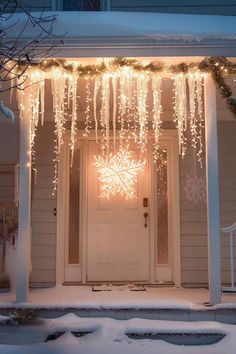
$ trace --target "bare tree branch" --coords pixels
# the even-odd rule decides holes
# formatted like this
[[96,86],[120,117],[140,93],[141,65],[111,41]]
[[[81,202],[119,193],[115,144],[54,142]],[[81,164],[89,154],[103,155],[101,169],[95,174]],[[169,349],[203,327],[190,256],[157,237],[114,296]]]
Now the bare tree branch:
[[[63,43],[62,36],[54,35],[54,24],[56,19],[56,15],[45,15],[43,11],[38,15],[30,12],[23,4],[21,0],[2,0],[0,4],[0,93],[12,89],[13,87],[22,89],[21,85],[27,81],[26,71],[29,66],[34,63],[49,57],[53,50]],[[38,33],[34,37],[26,39],[24,35],[29,26]],[[13,22],[15,13],[19,10],[25,18],[25,22],[22,24],[18,19]],[[2,82],[10,83],[12,80],[15,82],[7,88],[3,87]],[[14,32],[18,34],[9,40],[9,32]],[[24,62],[24,66],[19,68],[18,64],[20,64]],[[49,46],[48,42],[52,43]],[[21,83],[14,83],[17,81]]]

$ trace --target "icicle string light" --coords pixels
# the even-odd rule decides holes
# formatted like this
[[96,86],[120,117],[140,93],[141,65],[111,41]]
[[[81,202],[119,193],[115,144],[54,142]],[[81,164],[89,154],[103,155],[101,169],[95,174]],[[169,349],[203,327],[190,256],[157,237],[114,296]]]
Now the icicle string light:
[[97,110],[97,97],[100,84],[99,78],[95,78],[94,82],[94,86],[93,103],[93,110],[95,125],[95,133],[96,143],[98,140],[98,127]]
[[148,135],[148,118],[147,105],[148,83],[149,79],[149,75],[139,74],[137,76],[137,109],[138,113],[139,131],[139,142],[138,140],[140,151],[143,152],[146,150],[147,139]]
[[187,103],[186,82],[186,77],[184,74],[180,73],[175,76],[174,80],[175,92],[174,103],[174,107],[175,113],[174,120],[177,124],[179,141],[179,148],[180,154],[183,158],[184,157],[186,150],[186,138],[185,134],[187,127]]
[[75,146],[77,139],[77,95],[77,80],[76,76],[73,76],[71,82],[71,96],[72,104],[71,123],[71,139],[70,143],[71,157],[70,165],[72,168],[73,162],[74,152]]
[[203,73],[210,73],[216,84],[222,96],[225,100],[230,110],[236,118],[236,100],[230,87],[225,81],[225,76],[236,74],[236,64],[225,57],[207,57],[198,63],[194,62],[186,63],[183,62],[176,65],[166,65],[162,63],[147,62],[142,62],[138,60],[130,58],[116,58],[112,60],[93,65],[84,65],[69,62],[64,59],[47,59],[37,63],[31,63],[30,67],[27,62],[15,63],[16,75],[23,70],[26,75],[36,69],[50,75],[51,71],[56,68],[60,68],[69,75],[74,73],[78,77],[98,77],[108,72],[116,72],[123,68],[129,68],[134,72],[140,73],[140,72],[149,74],[159,73],[164,76],[166,74],[170,76],[170,74],[185,73],[185,74],[196,71],[200,71]]
[[102,77],[101,83],[102,91],[102,103],[100,115],[101,115],[101,124],[105,131],[105,140],[106,144],[107,152],[109,152],[109,131],[110,107],[110,75],[106,74],[105,73]]
[[112,117],[113,135],[113,146],[115,150],[116,142],[116,123],[117,105],[117,76],[115,75],[112,76],[112,80],[113,98],[113,113]]
[[192,145],[195,150],[197,146],[197,133],[196,114],[196,103],[195,105],[196,99],[196,77],[194,74],[190,74],[188,77],[189,97],[190,117],[190,125],[192,140]]
[[[20,113],[20,118],[23,119],[26,104],[25,104],[24,100],[28,100],[28,110],[27,114],[29,114],[30,118],[30,146],[31,160],[32,168],[35,173],[35,179],[36,177],[37,171],[35,167],[35,143],[36,133],[40,118],[41,116],[41,125],[44,121],[44,111],[45,97],[44,93],[45,79],[45,73],[39,70],[34,70],[31,75],[30,84],[27,90],[28,95],[25,95],[24,90],[19,90],[17,95],[18,101],[18,105]],[[21,88],[24,89],[24,87]]]
[[153,120],[154,140],[154,145],[153,154],[154,160],[155,162],[158,158],[158,154],[159,146],[160,135],[162,134],[161,123],[161,115],[162,111],[161,98],[162,82],[162,78],[158,75],[157,74],[152,77],[152,83],[153,103]]
[[66,83],[67,79],[63,72],[62,72],[58,69],[52,73],[52,88],[53,106],[55,125],[55,132],[57,140],[57,145],[58,153],[60,153],[60,149],[63,142],[63,137],[65,130],[66,115],[65,112],[65,101]]
[[88,136],[90,132],[91,128],[91,118],[90,113],[91,109],[90,108],[90,104],[92,100],[91,96],[90,83],[90,82],[87,78],[86,80],[86,86],[85,90],[86,100],[85,119],[85,129],[84,136]]
[[65,131],[66,114],[65,111],[65,97],[66,89],[67,77],[63,71],[62,72],[59,68],[52,71],[52,86],[53,108],[55,124],[55,149],[54,154],[55,152],[54,165],[54,173],[53,186],[54,184],[53,195],[54,195],[57,189],[58,181],[58,166],[60,154],[61,146],[63,143],[63,139]]
[[[199,163],[202,163],[204,117],[203,110],[203,92],[204,74],[197,68],[182,72],[179,67],[177,72],[164,72],[156,70],[139,70],[131,65],[126,66],[124,62],[117,63],[113,70],[105,70],[97,75],[84,77],[86,106],[84,114],[85,120],[85,136],[88,136],[94,120],[96,141],[101,144],[101,150],[104,158],[109,155],[110,140],[113,139],[113,150],[116,151],[116,140],[119,140],[119,147],[127,150],[130,140],[134,140],[141,154],[146,150],[148,139],[148,130],[152,129],[154,143],[153,154],[154,161],[159,159],[159,142],[162,131],[162,101],[163,79],[169,79],[174,81],[174,120],[178,130],[180,155],[184,157],[187,148],[186,141],[188,128],[191,135],[192,145],[196,150],[196,155]],[[69,145],[71,152],[71,167],[73,163],[73,156],[77,138],[78,112],[78,106],[80,98],[77,94],[78,85],[81,79],[79,73],[73,70],[69,71],[59,65],[53,67],[50,73],[31,67],[29,83],[29,95],[19,94],[18,97],[20,114],[22,118],[26,99],[30,100],[31,134],[31,144],[32,156],[34,156],[34,145],[36,130],[41,118],[41,124],[44,122],[45,79],[51,79],[53,110],[55,125],[55,157],[54,161],[55,167],[54,186],[56,191],[58,180],[58,164],[60,156],[61,145],[63,144],[67,118],[67,111],[70,112],[68,122],[70,122],[70,140]],[[98,140],[98,131],[99,131],[102,139]],[[148,99],[150,93],[152,97]]]
[[201,167],[202,167],[202,163],[203,143],[203,133],[204,123],[203,104],[203,75],[199,72],[197,76],[196,83],[196,91],[197,103],[198,123],[198,131],[197,138],[198,142],[197,151],[197,159]]

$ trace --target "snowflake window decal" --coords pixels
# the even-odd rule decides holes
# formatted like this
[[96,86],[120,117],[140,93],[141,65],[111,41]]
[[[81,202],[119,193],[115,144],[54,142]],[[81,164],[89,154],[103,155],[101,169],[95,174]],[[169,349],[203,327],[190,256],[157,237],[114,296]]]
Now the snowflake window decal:
[[132,152],[125,148],[120,148],[117,152],[113,154],[111,153],[107,156],[94,156],[95,160],[94,164],[97,168],[98,174],[98,178],[101,183],[100,197],[110,199],[110,197],[116,195],[125,196],[126,199],[136,198],[135,184],[137,180],[139,172],[143,171],[146,161],[145,159],[141,159],[137,160],[132,159]]
[[201,201],[206,201],[206,186],[205,179],[204,177],[192,176],[187,175],[186,178],[185,184],[185,188],[184,189],[186,194],[187,200],[197,203]]

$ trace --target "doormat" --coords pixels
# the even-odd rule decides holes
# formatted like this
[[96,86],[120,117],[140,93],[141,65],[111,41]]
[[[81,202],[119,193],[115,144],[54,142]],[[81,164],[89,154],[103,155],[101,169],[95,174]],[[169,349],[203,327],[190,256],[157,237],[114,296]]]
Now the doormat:
[[107,291],[112,291],[112,285],[108,284],[103,284],[101,285],[93,285],[92,290],[92,291],[96,292]]
[[146,291],[146,288],[142,285],[133,284],[123,285],[122,285],[102,284],[100,285],[93,285],[92,290],[93,292],[110,291]]

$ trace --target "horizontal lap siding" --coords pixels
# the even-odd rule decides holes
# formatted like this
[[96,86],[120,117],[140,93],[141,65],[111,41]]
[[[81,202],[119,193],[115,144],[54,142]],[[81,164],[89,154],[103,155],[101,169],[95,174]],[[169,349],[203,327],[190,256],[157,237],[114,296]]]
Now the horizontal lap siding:
[[54,156],[53,152],[54,148],[53,124],[47,121],[44,126],[38,128],[36,143],[36,163],[37,173],[36,184],[33,185],[32,194],[32,272],[30,278],[30,285],[33,287],[42,287],[54,285],[56,280],[56,218],[53,214],[53,210],[56,206],[56,197],[52,196],[53,186],[53,175],[54,171],[53,160]]
[[190,1],[184,0],[177,2],[174,0],[116,0],[111,0],[111,11],[122,11],[145,12],[175,13],[205,14],[236,15],[236,0],[231,0],[227,1],[227,4],[222,3],[222,0],[204,0],[196,1],[194,0]]
[[15,191],[15,175],[14,177],[15,170],[14,166],[18,161],[18,143],[19,133],[18,120],[16,119],[14,123],[13,123],[8,120],[0,113],[0,203],[14,203]]
[[196,203],[188,198],[188,195],[186,191],[187,180],[187,176],[192,177],[196,175],[199,177],[205,177],[205,168],[201,169],[197,161],[195,163],[196,158],[194,150],[188,149],[185,158],[180,160],[180,216],[181,226],[180,230],[181,236],[181,273],[183,286],[190,286],[207,285],[207,221],[206,204],[204,200],[199,201]]
[[[185,159],[180,161],[180,195],[181,217],[181,262],[182,284],[186,286],[193,286],[206,285],[208,281],[207,279],[208,265],[207,234],[207,220],[206,203],[203,201],[196,203],[189,201],[185,192],[186,180],[186,175],[192,175],[194,170],[193,156],[189,152]],[[218,121],[219,165],[220,189],[220,227],[232,225],[236,220],[236,156],[234,147],[236,142],[236,121],[233,120],[229,121]],[[229,241],[226,237],[221,235],[222,282],[227,284],[230,280],[229,263]],[[197,175],[202,176],[206,171],[197,168]],[[235,256],[236,254],[236,245],[235,247]]]
[[[236,155],[235,151],[236,135],[236,119],[231,121],[223,122],[219,122],[218,126],[219,134],[218,143],[219,141],[219,165],[220,187],[220,217],[221,226],[224,227],[231,225],[236,221]],[[230,270],[229,257],[229,238],[225,235],[221,235],[221,245],[222,267],[222,275],[223,283],[230,283],[230,275],[229,268]],[[234,249],[235,259],[236,257],[236,246]]]

